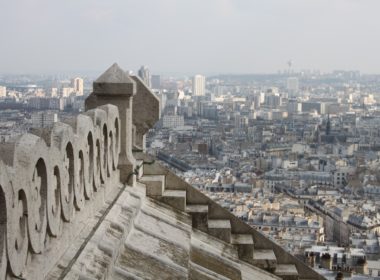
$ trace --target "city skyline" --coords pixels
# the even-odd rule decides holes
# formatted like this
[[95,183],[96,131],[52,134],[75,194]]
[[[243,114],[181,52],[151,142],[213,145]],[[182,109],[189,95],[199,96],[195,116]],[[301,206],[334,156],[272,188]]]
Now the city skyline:
[[127,0],[93,1],[5,0],[0,3],[0,152],[0,280],[21,279],[35,280],[48,279],[133,279],[340,280],[380,280],[380,69],[378,65],[380,0],[176,0]]
[[[380,40],[373,35],[378,32],[379,21],[376,14],[380,7],[380,2],[372,0],[358,1],[353,0],[311,1],[292,0],[282,1],[273,0],[265,1],[193,1],[186,3],[170,0],[133,2],[133,10],[131,1],[89,2],[90,1],[55,3],[39,0],[32,2],[23,1],[23,10],[18,3],[7,1],[0,4],[3,15],[0,20],[0,33],[7,43],[0,45],[0,73],[41,73],[87,71],[99,72],[112,61],[117,61],[128,69],[137,69],[142,65],[148,65],[153,73],[202,73],[206,75],[221,73],[237,74],[248,73],[273,73],[287,68],[287,60],[293,60],[293,69],[318,69],[327,73],[334,69],[359,70],[364,73],[380,73],[377,64],[377,50],[380,46]],[[45,14],[37,17],[43,9]]]

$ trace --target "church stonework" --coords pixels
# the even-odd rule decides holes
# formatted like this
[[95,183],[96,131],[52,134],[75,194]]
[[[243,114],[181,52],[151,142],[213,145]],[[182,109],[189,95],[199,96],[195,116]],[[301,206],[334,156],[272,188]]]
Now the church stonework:
[[138,77],[130,76],[115,63],[94,82],[94,92],[86,99],[86,112],[66,122],[59,122],[49,129],[36,129],[9,142],[0,144],[0,279],[170,279],[216,279],[221,275],[228,279],[325,279],[305,264],[202,194],[145,154],[145,135],[160,118],[160,101]]

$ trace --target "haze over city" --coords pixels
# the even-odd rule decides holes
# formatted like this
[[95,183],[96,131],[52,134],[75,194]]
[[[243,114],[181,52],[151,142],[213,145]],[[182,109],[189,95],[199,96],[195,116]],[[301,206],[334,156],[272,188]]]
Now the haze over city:
[[0,45],[0,73],[47,73],[69,71],[91,71],[98,72],[109,66],[110,62],[116,61],[128,69],[137,69],[142,64],[148,65],[155,73],[272,73],[286,68],[286,62],[290,59],[294,60],[294,69],[318,69],[322,71],[331,71],[335,69],[359,70],[363,73],[378,73],[380,41],[378,36],[380,25],[378,14],[380,7],[380,1],[372,0],[269,0],[263,1],[223,0],[193,1],[155,0],[131,1],[120,0],[110,1],[50,1],[44,0],[23,1],[1,1],[0,33],[3,39]]
[[380,0],[79,0],[2,0],[0,7],[0,280],[148,279],[161,280],[380,280],[380,73],[379,62]]

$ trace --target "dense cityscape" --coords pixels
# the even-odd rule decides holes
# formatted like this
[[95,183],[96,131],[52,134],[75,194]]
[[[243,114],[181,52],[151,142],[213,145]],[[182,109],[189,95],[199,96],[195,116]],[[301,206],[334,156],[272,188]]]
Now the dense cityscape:
[[[316,269],[341,270],[375,277],[380,275],[380,218],[379,214],[380,178],[380,75],[364,75],[357,71],[334,71],[330,74],[317,71],[294,71],[289,63],[289,68],[276,74],[256,75],[220,75],[207,77],[198,74],[190,77],[175,77],[152,75],[148,67],[142,66],[136,73],[161,101],[161,119],[149,133],[147,139],[147,149],[178,175],[238,217],[257,229]],[[49,128],[56,122],[84,111],[84,100],[91,91],[92,77],[64,76],[60,77],[3,75],[0,79],[0,142],[5,142],[34,128]]]

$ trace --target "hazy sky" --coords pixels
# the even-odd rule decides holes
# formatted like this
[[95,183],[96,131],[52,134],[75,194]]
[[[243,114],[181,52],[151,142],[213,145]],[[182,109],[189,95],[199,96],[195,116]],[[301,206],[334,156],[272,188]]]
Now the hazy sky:
[[72,71],[103,71],[114,62],[118,62],[123,68],[135,70],[141,65],[148,65],[153,73],[267,73],[286,68],[286,60],[293,59],[295,69],[318,69],[325,71],[336,69],[357,69],[367,73],[380,73],[380,0],[133,0],[0,0],[0,73],[42,73]]

